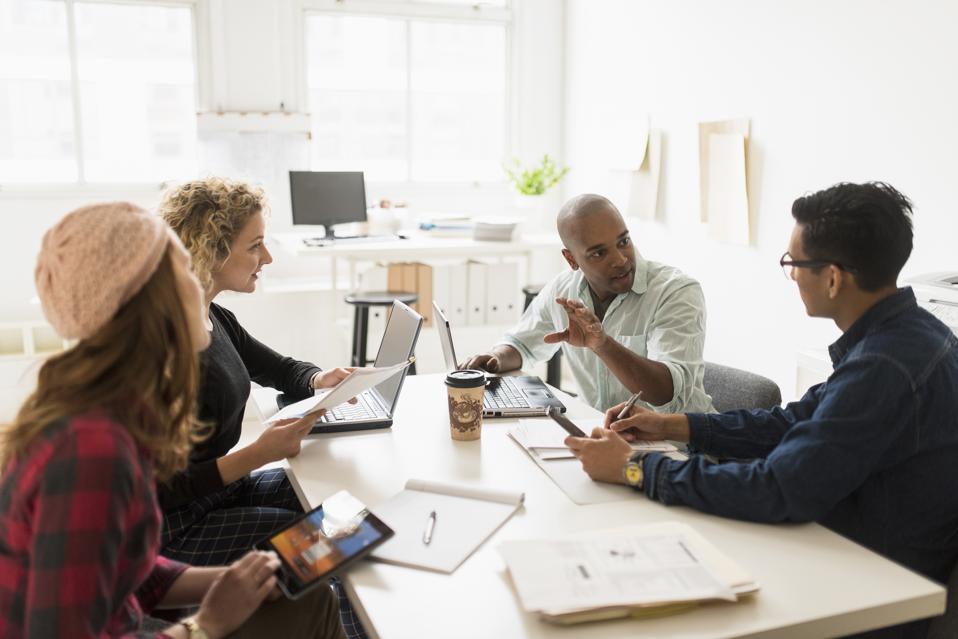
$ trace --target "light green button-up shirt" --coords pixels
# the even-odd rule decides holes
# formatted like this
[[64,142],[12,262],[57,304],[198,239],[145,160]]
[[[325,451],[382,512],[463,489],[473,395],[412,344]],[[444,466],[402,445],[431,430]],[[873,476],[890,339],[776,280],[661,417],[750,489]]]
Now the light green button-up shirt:
[[[654,409],[664,412],[713,412],[712,400],[703,390],[704,365],[703,356],[706,319],[704,295],[698,282],[672,267],[644,260],[637,253],[634,282],[631,291],[615,296],[602,321],[606,334],[636,353],[666,365],[671,372],[674,391],[671,401]],[[500,342],[515,347],[522,356],[524,369],[533,363],[549,359],[561,345],[543,343],[545,334],[566,329],[568,322],[566,311],[554,301],[557,296],[579,300],[594,312],[594,306],[585,277],[579,270],[570,270],[559,275],[546,284],[524,313],[519,322]],[[585,401],[599,411],[629,399],[631,394],[591,350],[562,343],[561,347]]]

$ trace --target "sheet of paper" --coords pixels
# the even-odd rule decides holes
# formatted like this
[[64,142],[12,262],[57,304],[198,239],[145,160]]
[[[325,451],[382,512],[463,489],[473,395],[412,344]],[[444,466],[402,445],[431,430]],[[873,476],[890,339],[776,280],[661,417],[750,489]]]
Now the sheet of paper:
[[574,457],[556,458],[545,460],[536,454],[535,450],[526,449],[518,440],[514,431],[509,431],[509,435],[528,456],[567,496],[574,503],[579,505],[634,500],[636,496],[634,490],[626,486],[593,481],[582,469],[580,461]]
[[748,245],[750,240],[749,215],[746,175],[745,137],[737,133],[712,134],[709,137],[709,157],[708,216],[709,235],[714,239],[725,242]]
[[699,157],[700,179],[700,213],[702,222],[708,222],[710,218],[710,212],[708,207],[709,187],[712,180],[710,173],[710,157],[711,134],[735,133],[743,136],[747,144],[749,137],[750,120],[746,118],[699,123]]
[[639,170],[632,173],[630,190],[627,208],[627,215],[645,220],[654,220],[658,209],[658,197],[661,167],[662,141],[662,131],[658,129],[652,129],[649,133],[649,139],[645,159]]
[[399,373],[410,364],[411,360],[391,366],[378,368],[372,367],[358,368],[335,387],[327,391],[319,391],[313,396],[290,405],[277,412],[263,423],[269,424],[286,419],[298,419],[312,412],[322,409],[328,410],[346,402],[366,390],[382,382]]
[[691,544],[681,535],[647,535],[637,534],[632,536],[596,535],[581,539],[505,541],[498,548],[507,565],[525,611],[557,614],[600,607],[651,604],[717,599],[734,601],[737,597],[694,552]]
[[[574,457],[564,443],[567,433],[553,421],[541,418],[535,419],[520,419],[518,425],[510,434],[515,433],[514,439],[541,459],[561,459]],[[630,444],[635,451],[662,452],[666,453],[676,451],[675,446],[665,441],[637,441]],[[577,423],[584,432],[589,433],[595,428],[603,425],[604,419],[582,420]]]
[[616,122],[617,133],[614,139],[610,140],[607,157],[610,169],[629,171],[639,171],[646,160],[649,141],[649,114],[630,114],[626,117],[612,117]]

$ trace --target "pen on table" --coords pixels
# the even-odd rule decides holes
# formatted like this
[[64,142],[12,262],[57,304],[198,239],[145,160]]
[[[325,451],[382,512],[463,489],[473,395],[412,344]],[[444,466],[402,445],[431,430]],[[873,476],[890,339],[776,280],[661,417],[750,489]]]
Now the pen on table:
[[436,511],[432,510],[427,519],[425,531],[424,530],[422,541],[424,545],[429,545],[431,542],[437,516]]
[[638,393],[633,394],[623,407],[617,416],[616,421],[624,419],[627,415],[629,411],[641,397],[642,393],[640,390]]

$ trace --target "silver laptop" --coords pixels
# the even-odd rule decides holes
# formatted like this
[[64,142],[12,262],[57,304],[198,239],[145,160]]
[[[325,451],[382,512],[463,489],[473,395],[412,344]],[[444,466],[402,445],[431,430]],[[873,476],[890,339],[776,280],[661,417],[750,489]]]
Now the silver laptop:
[[[549,388],[540,378],[532,376],[499,376],[487,375],[487,383],[484,396],[484,417],[522,417],[546,415],[551,407],[565,413],[565,407],[553,394]],[[435,313],[436,323],[447,371],[458,370],[458,365],[452,337],[450,324],[438,304],[434,300],[433,305]]]
[[[408,368],[404,368],[401,372],[359,395],[356,404],[343,404],[329,411],[318,419],[310,434],[344,432],[391,427],[393,416]],[[405,361],[414,354],[423,319],[417,312],[399,301],[394,301],[375,362],[376,367],[389,366]],[[280,401],[281,409],[284,402]]]

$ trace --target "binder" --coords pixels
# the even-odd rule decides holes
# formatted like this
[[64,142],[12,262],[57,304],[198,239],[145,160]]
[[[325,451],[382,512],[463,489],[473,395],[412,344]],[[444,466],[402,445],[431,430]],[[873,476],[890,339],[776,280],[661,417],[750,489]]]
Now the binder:
[[433,269],[430,265],[422,263],[415,264],[416,280],[416,286],[415,291],[418,296],[418,311],[423,318],[423,326],[428,327],[432,326],[433,316],[433,309],[432,305],[433,297]]
[[463,263],[453,264],[448,267],[449,285],[449,312],[445,315],[450,322],[458,326],[467,325],[468,288],[468,274],[467,263]]
[[487,323],[487,304],[486,300],[488,264],[470,260],[467,264],[468,281],[467,294],[466,325],[483,325]]
[[451,276],[452,270],[451,265],[445,264],[440,265],[434,265],[432,268],[432,294],[433,300],[439,307],[447,318],[451,317],[451,310],[450,306],[451,298]]
[[[389,307],[372,307],[369,309],[366,354],[374,356],[377,352],[384,333],[389,311]],[[389,291],[388,275],[389,271],[388,265],[380,263],[367,269],[359,274],[359,284],[361,290],[370,291]]]
[[518,275],[516,262],[501,262],[489,264],[487,268],[486,289],[487,323],[492,324],[514,324],[519,317],[518,308],[518,298],[519,290],[517,285]]

